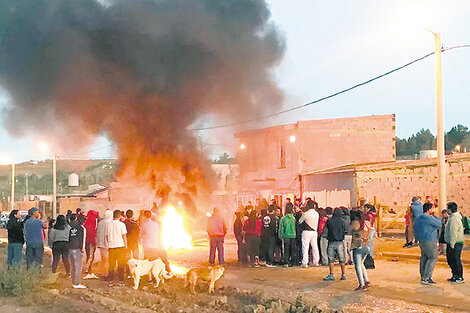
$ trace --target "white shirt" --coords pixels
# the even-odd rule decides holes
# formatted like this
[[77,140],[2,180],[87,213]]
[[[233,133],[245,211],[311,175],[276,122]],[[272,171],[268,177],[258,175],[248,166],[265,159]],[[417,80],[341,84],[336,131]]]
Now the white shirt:
[[313,230],[317,231],[318,225],[319,215],[316,211],[315,209],[309,209],[308,211],[304,212],[299,220],[299,223],[301,223],[305,221]]
[[116,248],[125,247],[125,244],[122,236],[127,234],[127,230],[125,224],[121,222],[118,220],[113,220],[107,225],[106,230],[108,248]]

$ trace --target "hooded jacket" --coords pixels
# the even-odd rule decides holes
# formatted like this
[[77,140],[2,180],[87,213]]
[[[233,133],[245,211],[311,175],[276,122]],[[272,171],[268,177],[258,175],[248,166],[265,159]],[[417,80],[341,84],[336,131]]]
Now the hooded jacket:
[[465,241],[465,237],[463,228],[462,217],[460,213],[459,212],[455,212],[449,216],[448,220],[445,227],[445,234],[444,232],[445,241],[449,244],[451,248],[454,248],[456,243],[464,243]]
[[23,244],[24,242],[23,223],[16,218],[15,216],[10,216],[10,218],[8,221],[6,225],[6,229],[8,230],[8,242],[11,243],[19,243]]
[[108,246],[106,238],[107,231],[107,227],[109,224],[113,219],[113,212],[110,210],[106,210],[104,219],[102,220],[98,223],[96,239],[97,241],[97,247],[100,248],[108,248]]
[[437,217],[432,216],[427,214],[423,214],[419,216],[414,220],[414,234],[416,238],[420,242],[437,242],[438,238],[438,229],[440,229],[442,225],[441,220]]
[[415,200],[411,205],[412,216],[413,218],[414,219],[423,214],[423,205],[418,201],[420,200]]
[[342,241],[344,240],[345,232],[347,231],[346,226],[346,224],[342,217],[343,213],[342,210],[338,209],[336,210],[335,210],[332,217],[328,220],[326,224],[326,228],[328,229],[328,233],[327,235],[328,241]]
[[291,238],[296,238],[296,220],[293,214],[289,213],[280,220],[279,226],[279,230],[278,234],[280,239],[288,238],[293,239]]
[[91,211],[88,211],[86,219],[83,225],[84,229],[85,227],[86,233],[85,244],[88,244],[96,246],[97,242],[97,236],[98,218],[99,214],[98,212],[94,210],[89,210]]

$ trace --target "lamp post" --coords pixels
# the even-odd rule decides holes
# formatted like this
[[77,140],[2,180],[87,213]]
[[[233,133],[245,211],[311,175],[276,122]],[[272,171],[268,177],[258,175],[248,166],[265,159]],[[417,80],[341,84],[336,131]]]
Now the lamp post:
[[14,210],[15,200],[15,181],[16,183],[15,176],[15,164],[12,160],[11,165],[11,199],[10,204],[11,210]]
[[52,158],[52,165],[53,183],[53,191],[52,214],[53,219],[56,219],[57,211],[57,186],[56,181],[57,177],[56,164],[56,154],[54,150]]
[[39,144],[40,149],[45,152],[53,150],[52,151],[52,174],[53,178],[52,185],[52,218],[56,220],[57,212],[57,185],[56,181],[57,177],[56,163],[57,159],[56,153],[54,149],[50,149],[49,145],[45,142],[41,141]]

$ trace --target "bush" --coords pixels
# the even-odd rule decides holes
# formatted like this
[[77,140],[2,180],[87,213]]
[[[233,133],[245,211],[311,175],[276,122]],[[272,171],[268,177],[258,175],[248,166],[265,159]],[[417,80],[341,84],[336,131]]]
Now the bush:
[[36,290],[39,284],[40,278],[40,274],[37,268],[26,269],[26,266],[20,266],[8,268],[5,266],[0,266],[0,294],[4,295],[17,296],[22,296],[29,295]]

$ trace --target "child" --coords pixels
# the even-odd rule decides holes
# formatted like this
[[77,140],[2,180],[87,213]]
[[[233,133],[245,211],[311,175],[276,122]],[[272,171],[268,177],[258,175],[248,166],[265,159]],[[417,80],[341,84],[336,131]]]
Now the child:
[[445,230],[445,226],[447,222],[448,218],[448,214],[447,210],[442,210],[441,213],[441,218],[442,224],[441,228],[439,232],[439,246],[438,250],[440,255],[444,255],[446,252],[446,242],[444,238]]

